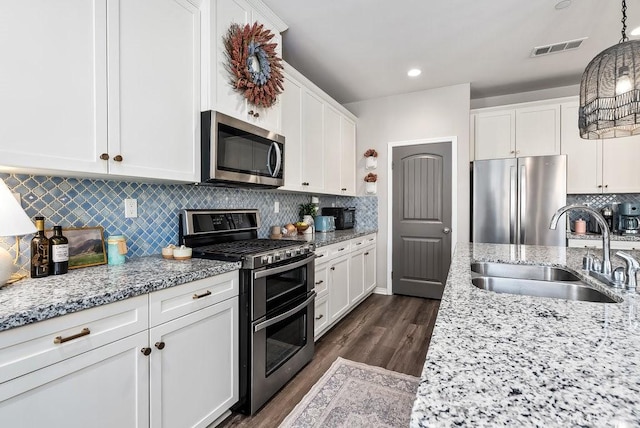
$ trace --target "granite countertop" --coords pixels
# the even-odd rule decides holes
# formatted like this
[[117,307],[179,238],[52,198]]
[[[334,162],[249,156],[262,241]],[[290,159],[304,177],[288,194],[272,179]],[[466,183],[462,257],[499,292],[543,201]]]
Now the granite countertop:
[[370,229],[356,228],[354,229],[337,230],[333,232],[318,232],[307,234],[297,235],[293,237],[281,238],[301,241],[313,242],[317,248],[348,240],[353,239],[370,234],[377,233],[377,229]]
[[[624,291],[616,291],[584,275],[580,268],[584,249],[575,248],[481,244],[457,244],[429,348],[411,418],[411,427],[467,425],[478,426],[640,426],[640,294]],[[593,303],[495,293],[476,288],[471,283],[470,263],[474,260],[565,266],[599,290],[623,299],[622,303]],[[614,256],[614,267],[622,262]],[[640,252],[632,251],[634,257],[640,257]]]
[[[573,232],[567,232],[567,239],[594,239],[592,240],[602,239],[602,234],[591,233],[581,234],[577,234]],[[612,233],[610,236],[611,241],[626,241],[631,242],[640,241],[640,235],[623,235]]]
[[35,279],[28,278],[11,285],[0,288],[0,331],[22,326],[39,321],[144,294],[239,269],[241,264],[200,259],[180,261],[163,259],[158,255],[127,260],[125,264],[116,266],[104,265],[71,270],[67,274]]

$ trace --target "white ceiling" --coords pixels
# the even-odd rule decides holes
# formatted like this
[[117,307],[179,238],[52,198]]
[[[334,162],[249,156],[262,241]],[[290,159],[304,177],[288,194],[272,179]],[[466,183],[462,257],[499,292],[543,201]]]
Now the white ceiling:
[[[554,6],[559,0],[382,0],[334,0],[314,1],[292,0],[262,0],[290,27],[283,35],[284,59],[338,101],[344,103],[470,82],[472,99],[578,84],[584,68],[597,53],[618,42],[621,37],[621,2],[608,0],[573,0],[568,9],[556,10]],[[534,58],[529,57],[533,47],[587,37],[580,49]],[[628,0],[627,20],[628,32],[640,24],[640,0]],[[414,67],[422,68],[422,74],[417,78],[408,78],[405,72]]]

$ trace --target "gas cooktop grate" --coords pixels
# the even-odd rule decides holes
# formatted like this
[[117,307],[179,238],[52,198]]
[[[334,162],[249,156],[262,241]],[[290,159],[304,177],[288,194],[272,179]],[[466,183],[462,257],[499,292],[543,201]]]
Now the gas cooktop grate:
[[281,241],[265,239],[258,239],[254,240],[247,240],[216,244],[194,248],[194,250],[205,254],[214,255],[218,254],[225,255],[235,255],[240,256],[258,254],[267,251],[290,247],[300,246],[300,242],[291,240],[292,241]]

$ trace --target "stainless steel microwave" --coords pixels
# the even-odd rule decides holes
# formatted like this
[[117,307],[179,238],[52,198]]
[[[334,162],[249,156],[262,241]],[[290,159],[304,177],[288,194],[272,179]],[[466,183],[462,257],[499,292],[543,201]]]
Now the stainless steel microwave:
[[235,118],[213,111],[206,111],[201,113],[201,134],[202,138],[201,157],[201,182],[221,186],[277,188],[284,185],[284,136],[263,129]]

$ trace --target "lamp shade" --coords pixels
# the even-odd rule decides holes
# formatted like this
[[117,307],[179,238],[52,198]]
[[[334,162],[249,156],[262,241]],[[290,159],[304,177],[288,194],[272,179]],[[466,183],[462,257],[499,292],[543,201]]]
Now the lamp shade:
[[587,66],[582,76],[580,88],[579,128],[581,137],[587,139],[601,139],[623,137],[640,134],[640,41],[635,40],[621,42],[601,52]]
[[30,234],[36,232],[36,228],[33,222],[31,221],[4,182],[0,178],[0,236],[16,236]]

